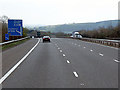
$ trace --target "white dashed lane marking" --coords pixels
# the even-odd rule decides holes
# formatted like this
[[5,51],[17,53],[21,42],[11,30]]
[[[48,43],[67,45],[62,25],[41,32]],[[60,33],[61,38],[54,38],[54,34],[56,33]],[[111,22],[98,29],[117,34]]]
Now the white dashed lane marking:
[[65,57],[65,54],[62,55]]
[[120,61],[119,61],[115,59],[112,59],[116,62],[119,63]]
[[89,50],[92,52],[93,52],[93,50]]
[[85,46],[84,48],[86,48]]
[[60,49],[59,47],[58,49]]
[[70,62],[68,59],[67,61],[68,65]]
[[101,53],[99,53],[100,56],[105,56]]
[[85,84],[81,83],[80,85],[83,86]]
[[62,52],[62,50],[59,51]]
[[78,77],[78,76],[77,72],[73,72],[73,74],[76,76],[74,77]]

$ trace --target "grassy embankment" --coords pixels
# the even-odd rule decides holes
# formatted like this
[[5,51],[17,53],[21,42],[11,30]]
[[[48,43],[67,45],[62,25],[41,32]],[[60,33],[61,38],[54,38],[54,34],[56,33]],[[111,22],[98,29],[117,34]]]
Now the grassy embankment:
[[23,40],[15,42],[8,44],[0,46],[0,50],[1,49],[4,51],[5,50],[13,47],[21,44],[31,39],[26,39],[24,40]]

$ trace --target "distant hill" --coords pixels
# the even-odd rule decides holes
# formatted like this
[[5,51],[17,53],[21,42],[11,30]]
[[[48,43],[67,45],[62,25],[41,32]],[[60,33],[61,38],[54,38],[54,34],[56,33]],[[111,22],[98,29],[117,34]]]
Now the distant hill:
[[34,27],[38,30],[44,31],[59,32],[70,33],[74,31],[87,30],[92,30],[100,28],[98,27],[103,27],[108,28],[106,27],[113,26],[114,27],[118,25],[118,20],[110,20],[108,21],[104,21],[92,23],[76,23],[68,24],[56,25],[52,25],[46,26]]

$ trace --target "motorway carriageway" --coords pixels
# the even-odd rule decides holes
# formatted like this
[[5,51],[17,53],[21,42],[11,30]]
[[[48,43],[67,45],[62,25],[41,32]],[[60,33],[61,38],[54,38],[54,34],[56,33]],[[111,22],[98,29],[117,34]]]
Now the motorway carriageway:
[[[118,88],[118,63],[119,65],[118,56],[118,49],[113,47],[108,47],[106,46],[93,43],[86,42],[78,40],[59,38],[52,38],[51,43],[42,43],[42,39],[32,39],[23,44],[16,47],[14,49],[12,48],[7,51],[3,52],[3,60],[10,62],[9,59],[13,60],[12,59],[8,57],[14,57],[13,59],[16,60],[16,59],[19,61],[18,64],[16,61],[15,65],[11,65],[11,69],[6,69],[9,64],[4,63],[3,72],[4,72],[3,76],[0,80],[0,82],[3,86],[3,88]],[[14,50],[12,51],[18,50],[22,52],[17,56],[13,55],[11,51],[11,56],[7,57],[4,57],[8,54],[10,54],[10,51]],[[20,47],[25,48],[23,49],[28,48],[26,51],[20,50]],[[19,60],[16,58],[18,57],[19,57],[19,59]],[[21,56],[21,58],[18,56],[22,55]]]

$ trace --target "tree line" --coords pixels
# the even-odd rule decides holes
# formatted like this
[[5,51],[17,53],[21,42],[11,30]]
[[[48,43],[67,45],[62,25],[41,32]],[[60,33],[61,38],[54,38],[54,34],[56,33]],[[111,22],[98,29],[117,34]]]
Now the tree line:
[[110,26],[107,28],[101,27],[98,29],[89,31],[87,30],[80,30],[79,33],[84,37],[91,38],[95,38],[99,39],[97,38],[102,39],[115,39],[119,38],[120,40],[120,25],[119,25],[115,27]]

